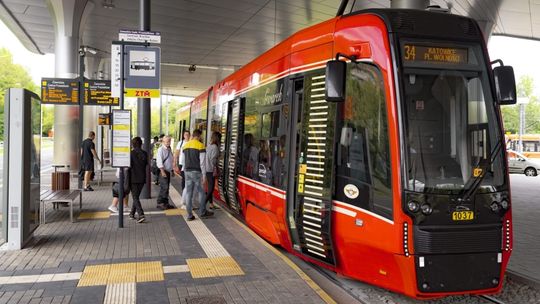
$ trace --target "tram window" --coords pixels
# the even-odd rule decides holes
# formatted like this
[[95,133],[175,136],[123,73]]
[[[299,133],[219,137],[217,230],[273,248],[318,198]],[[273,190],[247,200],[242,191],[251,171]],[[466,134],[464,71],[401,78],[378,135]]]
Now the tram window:
[[267,138],[276,137],[278,132],[280,117],[280,112],[278,111],[272,111],[274,112],[264,113],[262,116],[262,138]]
[[[338,138],[337,185],[338,189],[337,194],[338,199],[372,211],[388,218],[392,218],[392,197],[389,142],[385,95],[382,77],[379,70],[375,66],[364,64],[348,64],[347,88],[346,89],[347,95],[343,107],[343,123]],[[344,192],[352,188],[351,184],[358,189],[358,198],[351,199],[352,195],[348,195]]]

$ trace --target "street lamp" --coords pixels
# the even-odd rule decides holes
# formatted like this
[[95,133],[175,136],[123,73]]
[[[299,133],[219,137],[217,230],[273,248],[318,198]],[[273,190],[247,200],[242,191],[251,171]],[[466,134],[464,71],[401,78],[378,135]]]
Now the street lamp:
[[519,137],[518,148],[518,152],[522,153],[523,151],[523,144],[522,137],[525,131],[525,105],[529,103],[529,98],[527,97],[518,97],[517,100],[517,104],[519,104],[519,131],[518,135]]

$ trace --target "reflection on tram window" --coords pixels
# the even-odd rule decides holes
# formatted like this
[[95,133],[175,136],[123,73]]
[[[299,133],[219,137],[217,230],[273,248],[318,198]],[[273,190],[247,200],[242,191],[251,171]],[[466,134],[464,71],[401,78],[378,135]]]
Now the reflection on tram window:
[[338,135],[339,142],[337,176],[338,194],[339,199],[382,215],[388,218],[392,218],[392,195],[390,169],[390,160],[388,130],[386,110],[386,103],[382,78],[378,69],[373,66],[365,64],[349,64],[346,90],[347,94],[343,110],[343,124]]
[[242,168],[241,173],[247,177],[251,178],[256,179],[256,173],[258,166],[258,158],[259,150],[255,144],[254,136],[250,133],[244,134],[244,145],[243,143],[244,148],[242,154]]

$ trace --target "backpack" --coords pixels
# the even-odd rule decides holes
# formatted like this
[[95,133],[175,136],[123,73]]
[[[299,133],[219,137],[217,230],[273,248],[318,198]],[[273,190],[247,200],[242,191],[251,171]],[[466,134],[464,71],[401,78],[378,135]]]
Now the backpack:
[[[157,175],[161,174],[160,173],[160,170],[158,166],[157,165],[157,159],[152,159],[151,170],[152,174]],[[164,160],[163,158],[163,163],[167,160],[170,154],[169,152],[165,158]],[[159,150],[158,151],[159,153]]]

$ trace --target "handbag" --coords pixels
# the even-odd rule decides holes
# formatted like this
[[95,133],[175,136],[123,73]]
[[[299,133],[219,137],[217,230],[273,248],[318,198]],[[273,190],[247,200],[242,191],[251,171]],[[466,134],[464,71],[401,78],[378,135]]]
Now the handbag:
[[213,175],[214,177],[218,177],[220,175],[220,171],[218,166],[216,165],[215,164],[213,171]]

